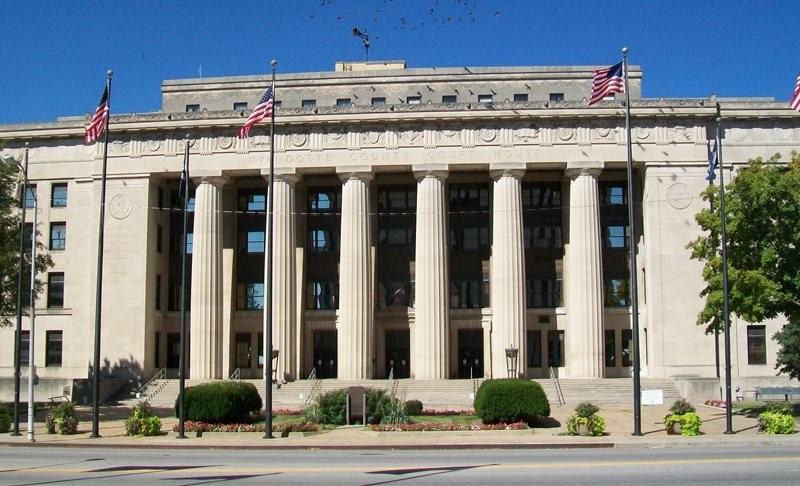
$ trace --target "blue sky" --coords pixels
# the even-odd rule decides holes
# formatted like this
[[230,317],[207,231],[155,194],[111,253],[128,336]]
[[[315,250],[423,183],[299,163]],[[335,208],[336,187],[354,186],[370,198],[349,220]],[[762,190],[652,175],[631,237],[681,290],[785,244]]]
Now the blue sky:
[[371,40],[370,60],[407,60],[408,67],[610,65],[621,60],[620,48],[628,45],[630,63],[642,66],[644,97],[706,97],[713,92],[724,97],[772,97],[778,100],[789,100],[800,68],[800,22],[796,21],[797,1],[698,1],[676,0],[647,1],[491,0],[346,0],[128,1],[3,1],[2,61],[4,72],[0,82],[0,123],[52,121],[61,116],[80,116],[95,109],[105,81],[105,71],[114,69],[111,114],[161,110],[160,86],[163,79],[249,75],[269,73],[269,59],[279,60],[278,73],[331,71],[335,62],[364,60],[363,44],[350,33],[355,26],[367,31]]

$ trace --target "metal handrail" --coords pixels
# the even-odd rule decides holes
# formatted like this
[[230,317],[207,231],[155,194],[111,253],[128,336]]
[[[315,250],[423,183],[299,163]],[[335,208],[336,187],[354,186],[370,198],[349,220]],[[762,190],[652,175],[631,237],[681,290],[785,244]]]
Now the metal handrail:
[[237,367],[228,378],[230,380],[240,380],[241,378],[241,368]]
[[167,368],[163,368],[158,370],[153,377],[149,379],[146,383],[137,390],[136,395],[137,398],[141,398],[145,390],[153,383],[158,380],[166,379]]
[[549,369],[550,377],[555,391],[556,397],[557,402],[559,406],[566,404],[560,384],[553,368],[552,365]]
[[305,403],[309,404],[313,403],[317,390],[319,383],[317,376],[316,367],[314,367],[307,378],[309,384],[303,392],[303,398]]

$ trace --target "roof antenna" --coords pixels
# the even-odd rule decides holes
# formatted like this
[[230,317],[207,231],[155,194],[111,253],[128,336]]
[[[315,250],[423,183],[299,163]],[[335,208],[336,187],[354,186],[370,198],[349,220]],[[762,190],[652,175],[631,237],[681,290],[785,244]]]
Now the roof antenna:
[[363,39],[363,43],[365,50],[366,61],[368,62],[369,60],[368,56],[370,44],[369,41],[369,37],[366,31],[362,32],[356,27],[352,28],[352,35],[360,37]]

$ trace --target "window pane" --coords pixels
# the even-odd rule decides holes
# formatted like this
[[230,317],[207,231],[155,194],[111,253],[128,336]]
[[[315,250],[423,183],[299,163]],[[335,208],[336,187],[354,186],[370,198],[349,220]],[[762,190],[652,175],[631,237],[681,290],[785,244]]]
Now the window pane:
[[548,367],[565,367],[564,344],[564,331],[548,331]]
[[50,250],[65,250],[66,230],[66,223],[51,223],[50,240]]
[[64,273],[51,273],[48,277],[48,283],[47,306],[49,308],[62,308],[64,303]]
[[312,99],[301,100],[301,106],[304,108],[312,108],[316,106],[316,100]]
[[621,341],[622,348],[621,350],[622,356],[622,366],[627,367],[632,366],[632,330],[628,329],[623,329],[621,332],[622,343]]
[[616,366],[616,347],[615,330],[605,330],[605,367],[612,367]]
[[35,201],[37,192],[36,189],[36,185],[32,184],[27,186],[26,187],[24,204],[25,208],[33,208],[35,205]]
[[514,94],[513,98],[514,100],[514,102],[527,102],[528,100],[528,94]]
[[52,188],[51,207],[65,207],[67,204],[67,184],[53,184]]
[[609,279],[606,283],[606,288],[605,305],[609,307],[624,307],[629,306],[629,290],[628,279]]
[[528,352],[527,366],[536,368],[541,367],[542,360],[541,351],[542,340],[540,331],[529,331],[526,333],[527,339],[527,354]]
[[765,326],[748,326],[747,330],[748,358],[748,364],[766,364],[766,337]]
[[385,105],[386,101],[385,97],[373,97],[371,101],[371,104],[375,106],[381,105]]
[[264,253],[265,249],[265,232],[259,231],[248,231],[247,234],[247,253]]
[[46,331],[46,358],[45,366],[62,366],[62,344],[63,336],[62,331]]
[[30,331],[21,331],[20,340],[20,366],[29,366],[29,360],[30,338]]
[[457,96],[455,95],[443,95],[442,98],[442,103],[456,103],[457,101]]

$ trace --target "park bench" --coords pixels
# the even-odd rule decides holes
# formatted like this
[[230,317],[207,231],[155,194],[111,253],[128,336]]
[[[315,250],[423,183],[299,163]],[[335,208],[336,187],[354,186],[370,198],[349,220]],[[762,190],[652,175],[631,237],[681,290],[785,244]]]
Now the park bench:
[[800,387],[755,387],[755,400],[766,400],[771,397],[775,399],[774,397],[782,397],[785,402],[800,396]]

